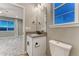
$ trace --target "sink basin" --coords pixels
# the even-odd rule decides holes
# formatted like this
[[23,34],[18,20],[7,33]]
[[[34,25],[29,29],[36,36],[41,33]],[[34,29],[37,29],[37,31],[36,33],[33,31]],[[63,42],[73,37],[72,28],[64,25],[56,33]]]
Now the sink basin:
[[32,37],[41,36],[39,34],[33,34],[29,35]]
[[42,34],[44,32],[40,31],[36,31],[37,34]]

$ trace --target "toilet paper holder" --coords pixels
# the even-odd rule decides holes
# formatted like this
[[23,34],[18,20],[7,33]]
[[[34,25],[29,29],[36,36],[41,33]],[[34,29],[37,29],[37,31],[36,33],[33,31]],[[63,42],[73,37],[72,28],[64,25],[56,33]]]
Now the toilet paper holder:
[[37,41],[35,44],[35,46],[36,48],[40,46]]

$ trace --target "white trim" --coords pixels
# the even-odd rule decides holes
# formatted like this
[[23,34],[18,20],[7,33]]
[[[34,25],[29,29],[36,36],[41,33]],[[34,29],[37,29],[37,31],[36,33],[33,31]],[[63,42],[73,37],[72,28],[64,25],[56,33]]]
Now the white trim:
[[62,26],[58,25],[59,26],[53,25],[49,25],[49,28],[68,28],[79,27],[79,23],[72,23],[72,24],[60,25]]
[[27,53],[27,49],[26,42],[26,33],[25,30],[26,32],[25,26],[26,28],[25,23],[26,23],[25,20],[26,22],[25,16],[25,12],[26,8],[24,8],[23,11],[23,34],[24,46],[24,52]]
[[54,24],[55,20],[54,22],[55,16],[54,17],[55,12],[53,6],[54,8],[54,3],[52,7],[53,9],[53,16],[52,14],[53,18],[52,17],[53,21],[53,25],[56,25]]
[[78,4],[79,3],[75,4],[75,23],[78,23],[79,21],[78,22],[78,17],[79,9],[78,11],[79,6],[78,8]]

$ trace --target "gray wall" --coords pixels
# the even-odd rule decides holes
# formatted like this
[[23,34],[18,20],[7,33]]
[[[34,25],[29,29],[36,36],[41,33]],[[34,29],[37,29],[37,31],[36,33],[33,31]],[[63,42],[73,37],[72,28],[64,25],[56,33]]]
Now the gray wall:
[[[53,24],[50,22],[52,22],[52,18],[51,15],[52,17],[51,12],[51,6],[50,8],[51,5],[49,3],[48,8],[49,11],[46,12],[48,12],[47,23],[47,54],[50,55],[49,47],[48,40],[54,40],[52,39],[64,42],[72,45],[73,47],[70,54],[72,56],[79,56],[79,27],[67,28],[63,28],[57,29],[59,28],[55,29],[50,29],[48,25],[49,25]],[[49,16],[50,13],[51,16]]]

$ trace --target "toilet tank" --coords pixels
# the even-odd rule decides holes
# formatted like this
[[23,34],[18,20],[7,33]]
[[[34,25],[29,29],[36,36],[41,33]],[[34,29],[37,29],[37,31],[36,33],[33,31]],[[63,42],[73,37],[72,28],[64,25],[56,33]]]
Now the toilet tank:
[[49,40],[50,50],[51,55],[54,56],[68,56],[72,47],[71,45],[61,42],[54,40]]

